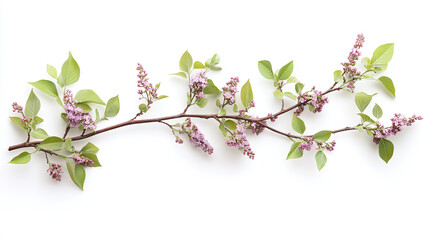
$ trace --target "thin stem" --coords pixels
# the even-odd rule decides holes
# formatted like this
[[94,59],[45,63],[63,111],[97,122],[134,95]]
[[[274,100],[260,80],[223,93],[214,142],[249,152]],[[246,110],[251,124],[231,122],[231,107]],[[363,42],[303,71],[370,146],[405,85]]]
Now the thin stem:
[[70,129],[70,125],[68,125],[63,136],[63,141],[65,139]]

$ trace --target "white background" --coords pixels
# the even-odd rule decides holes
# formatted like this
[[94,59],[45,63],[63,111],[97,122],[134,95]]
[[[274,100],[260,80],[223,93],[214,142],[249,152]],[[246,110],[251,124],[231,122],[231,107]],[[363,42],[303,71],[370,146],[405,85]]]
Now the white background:
[[[106,239],[285,239],[429,239],[429,210],[427,140],[429,111],[427,107],[428,15],[423,1],[292,1],[166,1],[38,1],[23,0],[2,2],[1,39],[0,198],[0,239]],[[181,55],[187,48],[196,60],[204,61],[214,53],[221,55],[222,72],[209,74],[220,88],[231,76],[239,76],[242,83],[250,77],[257,107],[251,113],[263,116],[280,108],[280,104],[272,97],[273,85],[259,75],[257,67],[257,60],[269,59],[276,70],[293,59],[295,66],[293,74],[309,88],[327,89],[333,82],[332,71],[342,68],[339,63],[345,61],[358,33],[364,33],[366,37],[362,55],[370,57],[377,46],[390,42],[395,42],[395,54],[385,74],[394,80],[397,96],[394,100],[378,83],[369,81],[358,84],[357,91],[378,92],[370,106],[376,101],[384,110],[383,123],[387,124],[394,113],[419,114],[426,118],[391,139],[395,144],[395,154],[387,166],[378,156],[377,147],[365,133],[349,132],[335,135],[337,150],[327,154],[328,161],[321,173],[317,170],[314,158],[315,151],[306,152],[302,159],[285,161],[290,141],[268,131],[257,137],[250,136],[249,141],[256,154],[255,160],[249,160],[238,151],[225,145],[214,121],[194,120],[216,150],[210,157],[188,143],[177,145],[168,128],[158,124],[131,126],[99,135],[89,140],[100,148],[99,157],[103,167],[87,169],[85,191],[79,190],[65,173],[60,183],[49,178],[43,154],[35,154],[28,165],[16,166],[7,163],[20,151],[8,152],[7,147],[25,140],[24,134],[9,121],[13,100],[24,106],[31,87],[27,82],[49,78],[45,70],[46,63],[60,68],[70,50],[81,67],[81,79],[70,88],[76,92],[80,89],[93,89],[105,100],[119,93],[122,109],[117,117],[99,125],[103,127],[128,120],[137,112],[136,63],[141,62],[154,82],[162,81],[159,93],[171,96],[155,104],[146,117],[174,114],[183,110],[186,99],[186,82],[167,74],[179,71],[178,62]],[[307,133],[353,125],[359,121],[352,94],[345,92],[329,94],[330,102],[318,115],[307,112],[302,115],[307,125]],[[61,135],[64,129],[59,106],[49,97],[36,90],[42,104],[40,114],[45,120],[41,125],[50,135]],[[284,115],[274,125],[286,131],[290,129],[290,115]],[[189,112],[212,112],[216,110],[213,99],[204,110],[193,108]]]

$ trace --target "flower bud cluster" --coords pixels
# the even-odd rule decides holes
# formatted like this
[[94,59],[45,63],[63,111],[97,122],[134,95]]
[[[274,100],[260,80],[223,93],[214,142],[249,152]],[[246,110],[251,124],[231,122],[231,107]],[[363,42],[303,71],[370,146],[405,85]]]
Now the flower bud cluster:
[[159,97],[157,93],[158,87],[154,87],[149,81],[146,71],[145,71],[140,63],[139,62],[137,68],[135,69],[139,71],[137,77],[139,78],[137,82],[137,86],[141,88],[143,88],[138,90],[138,94],[141,95],[140,100],[142,99],[146,99],[148,108],[150,108],[149,104],[151,104],[159,98],[157,97]]
[[84,113],[82,109],[78,107],[76,107],[77,102],[78,101],[73,98],[73,95],[71,91],[67,89],[65,92],[64,97],[64,107],[66,111],[66,117],[68,120],[69,125],[72,127],[77,127],[81,125],[86,129],[94,130],[96,128],[96,124],[89,113]]
[[334,140],[331,142],[318,142],[311,137],[307,137],[309,138],[304,138],[303,141],[299,147],[300,150],[305,150],[310,151],[314,143],[317,145],[316,150],[324,150],[326,149],[330,151],[333,151],[335,146],[336,146],[336,141]]
[[22,114],[23,118],[22,119],[21,125],[25,127],[26,129],[28,126],[29,121],[30,123],[30,119],[24,114],[22,106],[19,105],[15,102],[14,101],[12,105],[13,109],[13,112],[16,112]]
[[222,88],[224,100],[226,105],[231,105],[235,104],[236,100],[235,96],[238,91],[237,88],[237,86],[239,82],[239,78],[237,77],[232,77],[230,81],[228,82],[227,82],[226,86]]
[[61,164],[51,163],[49,163],[49,167],[47,171],[52,178],[58,181],[61,181],[61,174],[63,173]]
[[[185,123],[182,127],[182,131],[186,133],[188,135],[190,142],[194,144],[195,147],[200,148],[205,152],[207,152],[209,155],[213,153],[213,148],[210,144],[205,138],[203,134],[199,131],[198,127],[193,123],[192,123],[190,118],[185,119]],[[184,142],[180,139],[176,138],[176,142],[180,143]]]
[[385,127],[379,122],[376,123],[377,128],[373,131],[374,136],[373,140],[376,144],[380,144],[379,143],[382,138],[386,138],[390,136],[391,135],[395,135],[403,129],[403,126],[411,126],[416,120],[420,120],[424,119],[420,116],[413,115],[412,117],[408,118],[407,118],[401,114],[394,114],[394,117],[390,119],[392,123],[393,124],[389,127]]
[[235,147],[240,150],[242,150],[244,155],[247,155],[250,159],[254,159],[255,154],[252,150],[248,141],[247,140],[246,130],[247,128],[245,125],[244,121],[238,120],[236,126],[237,128],[230,137],[226,140],[226,144],[229,146]]
[[361,74],[355,66],[356,62],[361,54],[362,53],[358,50],[362,47],[365,40],[363,34],[358,34],[356,41],[353,48],[349,54],[348,58],[348,62],[341,63],[342,66],[343,64],[343,71],[345,75],[346,80],[350,81],[346,87],[352,92],[354,92],[354,88],[355,88],[354,84],[358,78]]
[[297,110],[293,113],[297,116],[299,116],[304,110],[304,108],[305,104],[309,104],[313,109],[313,113],[321,112],[323,108],[324,105],[329,102],[328,97],[324,95],[323,96],[321,91],[315,90],[314,86],[311,91],[304,93],[299,94],[298,99],[297,97],[298,103],[302,103],[297,108]]
[[196,101],[197,100],[204,98],[205,98],[205,94],[203,92],[204,88],[206,87],[208,82],[207,81],[206,71],[202,71],[192,75],[191,79],[189,83],[189,86],[191,90],[191,94],[196,97]]
[[87,157],[84,156],[83,157],[81,152],[76,152],[74,156],[73,154],[72,161],[73,159],[76,165],[89,166],[89,167],[93,166],[94,162],[94,161]]

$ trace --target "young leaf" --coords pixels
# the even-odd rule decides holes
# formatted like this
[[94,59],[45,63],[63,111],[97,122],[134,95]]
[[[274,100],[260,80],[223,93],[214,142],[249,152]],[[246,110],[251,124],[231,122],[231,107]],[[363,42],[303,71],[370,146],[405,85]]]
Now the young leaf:
[[342,81],[343,81],[342,71],[340,70],[336,70],[336,72],[335,70],[333,74],[334,76],[334,81],[337,83],[341,82]]
[[372,95],[369,95],[363,92],[360,92],[355,94],[355,102],[357,106],[361,113],[362,112],[363,112],[369,104],[370,103],[372,99]]
[[148,110],[148,109],[147,105],[142,103],[142,104],[139,105],[139,110],[143,112],[147,112]]
[[298,94],[300,94],[301,93],[304,86],[304,84],[300,83],[296,83],[295,85],[295,89]]
[[160,95],[157,100],[159,100],[169,97],[167,95]]
[[69,138],[65,140],[65,149],[70,152],[75,152],[75,149],[72,144],[72,140]]
[[39,128],[35,130],[30,133],[30,134],[33,138],[40,139],[44,139],[48,137],[49,135],[45,132],[46,131],[40,128]]
[[297,96],[290,92],[285,92],[284,95],[285,96],[290,98],[294,100],[298,99],[297,98]]
[[29,118],[33,118],[36,116],[40,109],[40,101],[36,95],[34,93],[32,89],[31,91],[25,106],[25,115]]
[[92,109],[89,105],[85,103],[79,102],[80,103],[76,103],[76,107],[77,107],[81,108],[84,113],[88,113],[92,111]]
[[221,108],[218,114],[218,116],[221,116],[226,115],[227,112],[226,111],[224,108]]
[[88,142],[80,151],[80,152],[85,153],[91,153],[96,154],[99,150],[99,148],[95,146],[95,145],[90,142]]
[[39,144],[38,147],[42,148],[42,149],[54,151],[58,151],[62,149],[63,142],[61,138],[57,137],[48,137]]
[[291,83],[298,83],[299,82],[297,78],[293,76],[292,76],[288,78],[286,82],[286,84]]
[[181,70],[187,73],[190,73],[191,68],[192,70],[193,61],[192,56],[188,53],[190,52],[186,51],[185,52],[182,56],[179,62],[179,66]]
[[295,115],[292,115],[292,128],[297,132],[301,134],[303,134],[304,133],[306,128],[305,125],[304,121],[300,119],[300,118]]
[[219,124],[219,128],[221,132],[222,132],[225,137],[227,136],[227,132],[225,128],[224,128],[222,124]]
[[267,78],[268,79],[274,79],[274,74],[273,72],[271,63],[267,60],[263,60],[258,62],[258,67],[259,71],[263,77]]
[[238,112],[238,108],[237,104],[234,104],[233,106],[233,110],[234,112]]
[[389,77],[383,76],[377,79],[384,85],[384,87],[394,96],[392,97],[396,97],[395,94],[395,88],[393,82]]
[[57,71],[55,67],[51,65],[47,64],[47,73],[52,77],[56,79],[57,77]]
[[194,69],[205,69],[205,68],[204,64],[199,61],[195,61],[194,64]]
[[325,141],[329,140],[330,137],[332,133],[333,132],[326,130],[322,131],[320,131],[313,135],[313,139],[318,142],[327,142]]
[[206,98],[202,98],[200,99],[196,102],[197,106],[201,107],[199,108],[204,108],[207,104],[209,100]]
[[319,171],[324,167],[327,161],[327,157],[326,156],[323,152],[324,151],[318,151],[315,156],[316,161],[317,165]]
[[375,104],[375,105],[372,111],[373,115],[378,119],[382,117],[383,113],[382,109],[381,108],[378,104]]
[[37,125],[43,122],[44,120],[41,118],[37,116],[36,115],[33,119],[33,120],[35,124],[36,125]]
[[117,96],[110,98],[107,103],[104,115],[106,117],[113,117],[117,115],[120,109],[120,103],[118,95]]
[[12,122],[17,126],[25,130],[26,129],[22,124],[22,118],[18,117],[9,117]]
[[279,70],[278,75],[280,80],[284,80],[288,79],[291,75],[293,70],[293,61],[290,61],[289,63],[285,65]]
[[57,80],[60,87],[68,86],[69,85],[74,83],[78,81],[80,76],[80,70],[79,66],[73,57],[71,53],[72,52],[69,52],[69,56],[67,60],[64,63],[61,70],[61,73]]
[[371,64],[374,65],[383,65],[388,63],[392,58],[394,50],[394,45],[393,43],[389,43],[380,46],[375,50],[371,59]]
[[370,62],[371,60],[367,57],[363,57],[361,61],[361,62],[367,70],[371,68],[372,66]]
[[168,74],[170,75],[174,75],[179,76],[183,78],[187,79],[187,74],[184,72],[177,72],[179,73]]
[[236,123],[232,120],[226,120],[223,124],[229,129],[233,131],[236,130]]
[[83,190],[83,187],[85,179],[85,172],[84,167],[80,165],[76,165],[72,162],[67,161],[67,168],[70,176],[73,182],[82,190]]
[[61,117],[67,124],[69,122],[66,116],[68,115],[65,113],[61,113]]
[[358,113],[359,116],[361,116],[361,119],[363,123],[367,122],[371,123],[375,123],[376,122],[367,115],[363,113]]
[[392,142],[386,139],[380,139],[379,146],[379,155],[387,164],[393,155],[394,151],[394,146]]
[[243,104],[245,108],[248,108],[250,104],[253,99],[253,93],[252,88],[250,82],[250,80],[249,80],[242,86],[241,91],[241,99]]
[[222,70],[222,68],[217,66],[211,66],[210,69],[214,71],[218,71]]
[[301,142],[294,142],[291,146],[290,150],[287,156],[286,160],[299,158],[303,156],[303,151],[299,149],[299,147],[301,144]]
[[28,163],[31,159],[31,154],[25,151],[26,152],[23,152],[13,158],[9,163],[16,164],[24,164]]
[[282,100],[284,95],[283,94],[279,89],[276,89],[273,93],[274,97],[278,99]]
[[211,66],[219,64],[220,60],[220,58],[218,54],[214,54],[210,60],[209,66]]
[[58,92],[56,86],[52,81],[46,80],[40,80],[36,82],[28,82],[32,85],[41,91],[53,97],[59,97]]
[[213,94],[214,95],[220,94],[223,91],[221,91],[215,86],[214,82],[210,79],[208,79],[207,82],[207,86],[204,88],[203,93],[209,95]]
[[89,103],[94,103],[98,104],[105,105],[105,104],[96,93],[92,90],[88,89],[86,89],[78,91],[75,97],[75,98],[78,102]]

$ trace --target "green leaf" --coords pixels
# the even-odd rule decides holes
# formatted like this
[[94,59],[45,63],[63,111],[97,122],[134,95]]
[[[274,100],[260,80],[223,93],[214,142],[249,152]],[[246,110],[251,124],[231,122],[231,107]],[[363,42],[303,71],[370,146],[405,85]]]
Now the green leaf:
[[291,83],[298,83],[299,82],[296,77],[292,76],[288,78],[286,82],[286,84]]
[[34,94],[33,89],[32,89],[29,96],[25,106],[25,115],[29,118],[33,118],[36,116],[40,109],[40,101],[36,95]]
[[69,138],[65,140],[65,149],[70,152],[75,152],[75,149],[72,144],[72,140]]
[[234,104],[233,106],[233,110],[234,112],[238,112],[238,108],[237,104]]
[[290,92],[285,92],[284,95],[285,96],[290,98],[294,100],[298,99],[297,98],[297,96]]
[[379,146],[379,156],[387,163],[392,158],[394,151],[394,146],[392,142],[386,139],[380,139]]
[[177,72],[179,73],[168,74],[170,75],[174,75],[179,76],[183,78],[187,79],[187,74],[184,72]]
[[56,79],[57,77],[57,71],[55,67],[51,65],[47,64],[47,73],[52,77]]
[[382,117],[383,113],[382,109],[381,108],[378,104],[375,104],[375,105],[372,111],[373,115],[378,119]]
[[245,108],[248,108],[250,104],[253,99],[253,93],[252,88],[250,82],[250,80],[249,80],[242,86],[241,91],[241,100]]
[[300,118],[295,115],[292,115],[292,128],[297,132],[301,134],[303,134],[304,133],[306,128],[305,125],[304,121],[300,119]]
[[12,122],[17,126],[25,130],[26,129],[22,124],[22,118],[18,117],[9,117]]
[[226,120],[223,124],[229,129],[233,131],[236,130],[236,123],[232,120]]
[[315,156],[316,161],[317,165],[319,171],[324,167],[327,161],[327,157],[326,156],[323,152],[324,151],[318,151]]
[[372,95],[369,95],[363,92],[359,92],[355,94],[355,102],[357,106],[361,113],[362,112],[363,112],[369,104],[370,103],[372,99]]
[[218,54],[214,54],[211,59],[209,59],[210,61],[209,66],[211,66],[219,64],[220,60],[220,58]]
[[273,93],[274,97],[278,99],[282,100],[284,95],[283,94],[279,89],[276,89]]
[[98,104],[105,105],[105,104],[96,93],[92,90],[88,89],[86,89],[78,91],[75,97],[75,98],[78,102],[89,103],[93,103]]
[[84,167],[80,165],[76,165],[72,162],[67,161],[67,168],[70,176],[73,182],[82,190],[83,190],[83,187],[85,179],[85,172]]
[[195,61],[194,64],[194,69],[205,69],[206,68],[203,63],[202,63],[199,61]]
[[65,113],[61,113],[61,117],[67,124],[68,122],[68,120],[66,116],[68,115]]
[[157,100],[159,100],[169,97],[167,95],[160,95]]
[[91,153],[96,154],[99,150],[99,148],[95,146],[95,145],[90,142],[88,142],[80,151],[80,152],[85,153]]
[[139,106],[139,110],[143,112],[147,112],[148,110],[148,108],[146,104],[140,104]]
[[304,86],[304,84],[300,83],[296,83],[295,85],[295,89],[298,94],[300,94],[301,93]]
[[286,160],[290,159],[294,159],[299,158],[303,156],[303,151],[299,149],[299,147],[301,144],[301,142],[294,142],[291,146],[289,153],[288,152],[287,158]]
[[61,73],[59,77],[58,78],[58,84],[62,87],[67,86],[74,83],[78,81],[80,76],[80,70],[79,66],[73,57],[71,53],[72,52],[69,52],[69,56],[67,60],[64,63],[61,69]]
[[388,63],[392,58],[394,50],[394,45],[393,43],[389,43],[380,46],[375,50],[371,59],[371,64],[374,65],[383,65]]
[[226,115],[227,112],[226,111],[224,108],[221,108],[218,114],[218,116],[222,116]]
[[77,107],[81,108],[82,109],[84,113],[88,113],[92,111],[92,109],[88,104],[80,102],[81,103],[77,103],[76,106]]
[[92,160],[93,160],[94,164],[93,163],[92,167],[101,167],[101,165],[96,154],[92,153],[82,153],[82,156],[89,158]]
[[280,80],[284,80],[288,79],[291,75],[293,70],[293,61],[290,62],[282,67],[279,71],[278,74]]
[[369,68],[370,70],[372,66],[370,62],[371,60],[367,57],[363,57],[361,61],[364,66],[368,71]]
[[334,81],[337,83],[341,82],[342,81],[343,81],[342,71],[340,70],[336,70],[336,72],[335,70],[333,74],[334,76]]
[[188,53],[190,52],[186,51],[185,52],[182,56],[179,63],[179,66],[181,70],[187,73],[190,73],[191,68],[192,70],[193,61],[192,56]]
[[117,115],[120,109],[120,103],[118,95],[117,96],[110,98],[107,103],[104,115],[106,117],[113,117]]
[[225,128],[224,128],[222,124],[219,124],[219,128],[221,132],[222,132],[225,137],[227,136],[227,132]]
[[9,163],[16,164],[24,164],[28,163],[31,159],[31,154],[25,151],[26,152],[23,152],[13,158]]
[[199,99],[196,103],[198,107],[203,108],[206,106],[209,100],[206,98],[203,98]]
[[30,134],[33,138],[40,139],[44,139],[48,137],[49,135],[45,132],[46,131],[40,128],[39,128],[35,130],[30,133]]
[[219,71],[223,69],[220,67],[215,66],[211,66],[210,69],[214,71]]
[[363,123],[365,122],[374,123],[376,122],[367,115],[363,113],[358,113],[359,116],[361,116],[361,119]]
[[204,94],[209,95],[213,94],[214,95],[220,94],[223,91],[221,91],[215,86],[214,82],[210,79],[208,79],[207,82],[207,84],[203,91]]
[[40,80],[36,82],[30,82],[31,86],[32,85],[41,91],[53,97],[59,97],[58,92],[56,86],[52,81],[46,80]]
[[374,70],[376,73],[381,72],[386,70],[388,66],[388,64],[384,64],[384,65],[379,66],[381,67],[375,67]]
[[313,139],[318,142],[326,142],[330,137],[332,133],[333,132],[326,130],[322,130],[324,131],[320,131],[313,135]]
[[42,148],[42,149],[54,151],[58,151],[62,149],[63,143],[62,139],[58,137],[48,137],[39,144],[38,147]]
[[271,63],[267,60],[263,60],[258,62],[258,68],[261,75],[267,79],[274,79],[274,74],[273,72]]
[[396,97],[395,94],[395,88],[393,82],[389,77],[383,76],[377,79],[384,85],[384,87],[394,96],[392,97]]
[[43,122],[44,120],[41,118],[37,116],[36,115],[33,119],[34,123],[37,125]]

